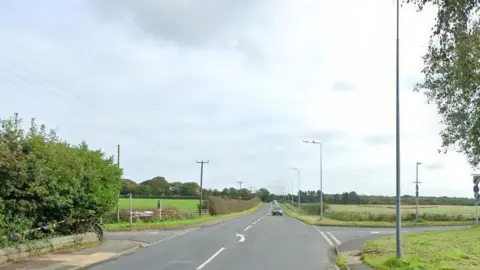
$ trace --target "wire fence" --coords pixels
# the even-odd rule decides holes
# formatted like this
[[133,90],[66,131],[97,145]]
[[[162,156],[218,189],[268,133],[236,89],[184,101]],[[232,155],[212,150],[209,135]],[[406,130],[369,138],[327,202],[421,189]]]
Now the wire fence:
[[117,206],[115,210],[103,216],[104,223],[127,222],[131,224],[138,222],[148,222],[183,219],[189,219],[204,215],[209,215],[208,208],[208,200],[203,199],[200,207],[200,201],[198,197],[186,197],[188,196],[176,197],[146,196],[136,196],[132,195],[127,197],[123,196],[120,197]]

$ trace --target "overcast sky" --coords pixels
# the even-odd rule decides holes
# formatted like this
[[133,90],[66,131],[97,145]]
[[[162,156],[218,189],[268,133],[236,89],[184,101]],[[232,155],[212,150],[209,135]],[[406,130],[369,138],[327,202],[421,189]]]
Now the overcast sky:
[[[319,189],[319,146],[304,144],[302,140],[320,140],[324,145],[323,174],[325,194],[356,190],[360,194],[395,195],[395,5],[393,1],[377,0],[253,0],[235,1],[213,0],[198,1],[188,0],[92,0],[46,1],[2,0],[0,8],[0,117],[7,117],[18,111],[23,118],[35,117],[73,144],[84,140],[114,156],[117,144],[122,146],[121,161],[125,176],[138,182],[160,175],[171,181],[198,181],[200,167],[196,160],[210,160],[204,170],[204,185],[210,189],[237,186],[236,181],[245,181],[244,186],[273,188],[289,178],[294,180],[297,189],[296,175],[288,167],[300,167],[301,189]],[[412,6],[401,9],[401,114],[402,194],[414,194],[415,163],[420,160],[421,195],[472,197],[471,171],[464,157],[456,153],[437,154],[441,143],[438,133],[441,128],[434,104],[428,106],[423,95],[412,91],[413,86],[421,77],[422,59],[435,17],[434,8],[417,14]]]

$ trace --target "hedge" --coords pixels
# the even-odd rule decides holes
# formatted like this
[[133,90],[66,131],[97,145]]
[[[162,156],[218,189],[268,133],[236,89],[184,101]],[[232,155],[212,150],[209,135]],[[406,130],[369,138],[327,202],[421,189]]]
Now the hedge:
[[[22,238],[34,238],[38,236],[38,232],[68,234],[75,231],[87,229],[88,225],[96,223],[95,219],[108,212],[113,208],[117,201],[118,193],[121,187],[121,169],[114,164],[113,157],[107,157],[100,150],[90,150],[87,144],[83,142],[78,145],[72,145],[60,139],[53,130],[48,131],[44,125],[38,126],[33,118],[27,131],[22,128],[22,119],[17,114],[7,119],[0,119],[0,231],[1,243],[5,243],[5,238],[20,234]],[[33,228],[57,224],[39,231]]]
[[230,199],[214,196],[208,196],[208,209],[210,214],[212,215],[229,214],[227,213],[239,212],[250,209],[258,205],[262,201],[256,197],[252,199],[248,200],[242,200]]

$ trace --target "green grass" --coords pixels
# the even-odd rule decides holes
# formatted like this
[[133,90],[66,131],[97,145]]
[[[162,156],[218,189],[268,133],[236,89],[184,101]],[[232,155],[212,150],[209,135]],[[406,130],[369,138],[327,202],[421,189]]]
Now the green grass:
[[346,258],[341,255],[336,258],[336,264],[339,268],[343,270],[348,269],[347,267]]
[[417,234],[407,234],[402,237],[403,256],[400,260],[395,257],[395,237],[385,237],[372,241],[366,243],[362,248],[362,259],[368,264],[376,269],[386,270],[403,269],[458,269],[467,270],[480,269],[480,227],[470,228],[472,229],[428,232]]
[[146,223],[139,222],[133,223],[131,228],[130,224],[125,222],[121,223],[117,223],[105,224],[106,230],[109,231],[141,230],[154,229],[173,229],[191,226],[201,225],[224,220],[252,213],[260,209],[262,205],[262,202],[256,206],[248,210],[240,212],[214,216],[206,215],[192,219],[170,220],[150,222],[144,222]]
[[[465,206],[443,205],[419,205],[419,214],[425,213],[440,214],[448,213],[449,214],[455,214],[470,215],[474,216],[475,212],[475,206]],[[329,204],[329,205],[333,211],[346,212],[363,212],[386,213],[395,213],[395,205],[343,205]],[[416,210],[416,205],[402,205],[402,212],[405,213],[409,212],[414,214]]]
[[[284,208],[284,213],[305,223],[310,225],[331,226],[354,227],[395,227],[395,222],[379,221],[343,221],[326,218],[320,220],[319,216],[308,215],[300,212],[294,207],[288,204],[283,204]],[[473,224],[473,222],[457,221],[424,221],[419,223],[411,222],[402,222],[402,226],[406,227],[425,226],[445,226],[464,225],[468,225]]]
[[[173,206],[180,210],[196,210],[198,205],[199,201],[198,199],[161,199],[161,203],[162,207],[169,207]],[[132,208],[135,210],[149,209],[153,209],[157,208],[157,199],[140,198],[138,199],[132,198]],[[119,203],[119,209],[129,209],[129,198],[120,198]]]

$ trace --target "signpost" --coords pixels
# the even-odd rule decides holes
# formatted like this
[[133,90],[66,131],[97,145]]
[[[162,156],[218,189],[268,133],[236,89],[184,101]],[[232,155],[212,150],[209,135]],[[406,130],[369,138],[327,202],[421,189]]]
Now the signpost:
[[473,187],[475,202],[475,224],[479,225],[478,216],[478,203],[480,196],[479,192],[480,190],[479,186],[478,186],[480,182],[480,175],[478,174],[473,174],[473,181],[474,187]]

